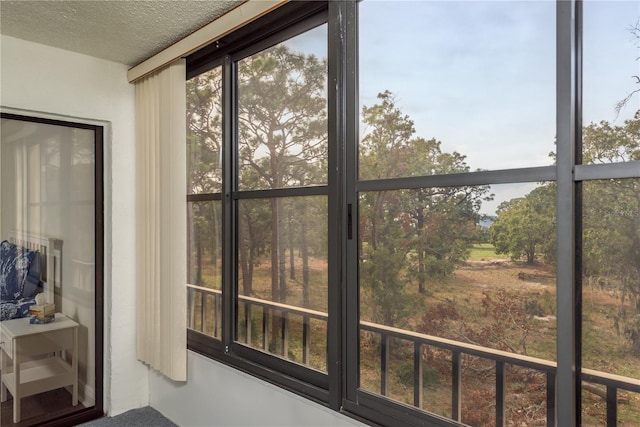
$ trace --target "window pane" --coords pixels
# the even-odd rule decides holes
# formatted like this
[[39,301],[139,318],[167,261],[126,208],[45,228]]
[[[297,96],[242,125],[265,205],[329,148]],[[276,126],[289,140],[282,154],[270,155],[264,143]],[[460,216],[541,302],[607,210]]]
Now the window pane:
[[[397,190],[361,193],[359,209],[360,217],[360,387],[404,403],[414,404],[416,395],[422,396],[420,407],[424,410],[452,418],[452,361],[458,357],[461,376],[462,422],[472,425],[495,425],[496,364],[505,360],[492,350],[508,351],[514,360],[504,364],[507,424],[545,425],[546,416],[546,371],[549,361],[556,360],[555,183],[527,184]],[[538,359],[536,369],[527,369],[519,363],[519,355]],[[415,345],[419,346],[421,372],[416,371]],[[470,345],[483,347],[482,356],[468,350]],[[443,339],[455,341],[457,355]]]
[[188,167],[187,194],[210,193],[221,193],[222,165],[222,72],[220,66],[187,81],[187,161]]
[[[609,374],[616,374],[636,382],[640,377],[640,178],[619,180],[589,181],[583,183],[583,231],[582,352],[582,367],[598,371],[597,376],[600,381]],[[584,381],[583,386],[583,421],[589,425],[604,425],[606,418],[606,389],[595,381]],[[622,377],[617,394],[619,425],[638,425],[640,421],[640,395],[623,390],[626,380]]]
[[187,323],[189,328],[217,338],[221,338],[222,292],[222,250],[221,227],[221,211],[222,207],[220,201],[208,201],[204,202],[191,202],[187,204],[188,258],[188,295],[188,316]]
[[[555,150],[555,3],[542,1],[518,2],[475,1],[471,2],[430,1],[365,1],[360,4],[359,33],[359,86],[361,117],[360,179],[371,179],[452,173],[481,169],[504,169],[553,164],[547,153]],[[451,153],[448,161],[440,161],[441,151]],[[466,158],[466,166],[459,160]]]
[[327,26],[323,25],[238,62],[238,81],[239,185],[240,190],[272,189],[327,184],[327,64],[326,60]]
[[239,278],[238,319],[239,341],[294,361],[326,371],[326,341],[328,260],[327,253],[327,198],[323,196],[307,197],[276,198],[239,201],[238,272]]
[[638,48],[640,44],[640,9],[636,1],[593,1],[589,0],[584,2],[583,83],[583,121],[586,125],[583,131],[583,163],[607,163],[640,160],[640,78],[640,66]]

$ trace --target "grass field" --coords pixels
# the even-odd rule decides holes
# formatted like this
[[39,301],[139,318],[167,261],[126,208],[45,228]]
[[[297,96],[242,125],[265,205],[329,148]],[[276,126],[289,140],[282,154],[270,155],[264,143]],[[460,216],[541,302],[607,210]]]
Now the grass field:
[[474,244],[470,251],[470,253],[468,261],[499,259],[509,260],[509,255],[496,255],[494,246],[489,243],[480,243],[478,244]]

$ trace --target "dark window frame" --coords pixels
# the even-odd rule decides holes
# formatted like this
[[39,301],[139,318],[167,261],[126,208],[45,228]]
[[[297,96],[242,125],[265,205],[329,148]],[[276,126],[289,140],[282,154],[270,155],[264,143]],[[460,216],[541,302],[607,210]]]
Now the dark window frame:
[[[359,300],[357,258],[358,250],[357,209],[359,192],[391,189],[554,181],[558,184],[557,201],[558,266],[558,336],[564,338],[557,342],[558,366],[556,376],[555,408],[557,425],[580,425],[581,366],[580,362],[581,318],[581,184],[586,180],[640,177],[640,162],[604,165],[581,165],[582,58],[582,4],[580,0],[556,2],[556,102],[557,160],[554,166],[485,171],[446,176],[429,176],[365,181],[358,178],[359,103],[358,94],[358,1],[334,2],[292,2],[187,58],[187,79],[204,72],[213,61],[224,61],[224,97],[233,98],[238,90],[231,76],[235,61],[292,36],[305,25],[304,20],[325,12],[328,25],[329,105],[329,171],[327,190],[328,194],[330,263],[329,278],[328,365],[327,382],[319,385],[305,379],[304,368],[234,343],[235,295],[235,263],[224,262],[226,290],[232,296],[225,299],[226,320],[222,342],[188,330],[188,348],[366,422],[387,424],[460,425],[455,422],[359,389]],[[236,214],[234,206],[237,200],[259,196],[253,192],[234,192],[237,188],[232,167],[223,172],[225,182],[222,198],[226,203],[224,225]],[[224,112],[225,165],[234,165],[232,142],[235,138],[234,110],[229,106]],[[235,254],[236,244],[233,236],[227,235],[222,239],[227,254]],[[268,190],[276,195],[285,190]]]
[[[187,80],[218,66],[222,65],[223,95],[223,187],[221,193],[189,195],[186,201],[223,200],[222,228],[223,232],[223,259],[236,259],[237,247],[234,225],[237,220],[237,205],[239,200],[254,200],[258,198],[309,196],[318,195],[330,196],[329,183],[320,186],[287,188],[269,190],[239,191],[237,180],[237,127],[236,118],[237,106],[235,102],[237,95],[237,62],[272,46],[318,26],[327,23],[327,2],[293,2],[277,9],[272,13],[251,24],[206,48],[187,57]],[[222,283],[223,304],[222,340],[215,339],[192,330],[187,330],[187,348],[266,380],[289,390],[306,396],[327,406],[329,402],[330,375],[252,348],[234,340],[238,335],[236,322],[237,312],[237,267],[234,262],[223,262]],[[336,311],[329,301],[329,313]],[[336,338],[327,338],[328,343],[335,342]],[[331,333],[328,326],[327,335],[337,335]],[[328,146],[332,146],[330,134]],[[329,354],[336,350],[328,349]],[[331,364],[327,362],[328,371]]]

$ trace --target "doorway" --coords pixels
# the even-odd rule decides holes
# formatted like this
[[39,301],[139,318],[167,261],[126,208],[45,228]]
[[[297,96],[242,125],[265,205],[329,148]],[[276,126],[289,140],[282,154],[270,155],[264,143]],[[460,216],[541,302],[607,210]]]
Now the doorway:
[[[103,215],[103,126],[12,114],[1,113],[0,186],[1,193],[0,240],[17,254],[23,254],[29,262],[26,279],[18,285],[20,294],[3,295],[2,350],[2,383],[7,392],[1,406],[1,425],[12,426],[74,424],[103,415]],[[27,387],[23,386],[27,373],[33,374],[44,365],[54,365],[62,370]],[[68,336],[68,345],[51,348],[46,344],[51,341],[64,342]],[[26,345],[30,339],[41,351]],[[8,307],[7,303],[15,303],[18,307]],[[21,374],[23,381],[15,381]]]

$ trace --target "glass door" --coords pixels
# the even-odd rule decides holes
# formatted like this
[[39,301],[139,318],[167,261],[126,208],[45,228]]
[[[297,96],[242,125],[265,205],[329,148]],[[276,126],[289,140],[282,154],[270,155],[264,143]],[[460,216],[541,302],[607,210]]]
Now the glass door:
[[[1,422],[3,426],[20,425],[34,425],[54,420],[102,413],[102,274],[103,270],[102,187],[102,142],[103,128],[99,126],[35,118],[2,113],[1,126],[1,214],[0,221],[1,259],[0,288],[2,292],[2,366],[2,385]],[[33,380],[29,388],[24,386],[27,377]]]

